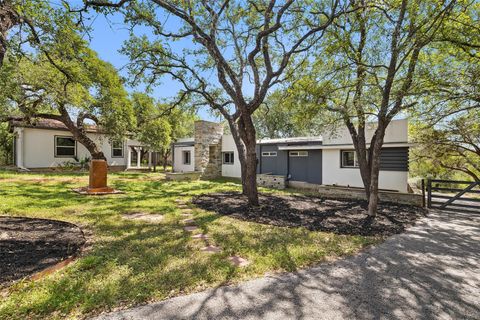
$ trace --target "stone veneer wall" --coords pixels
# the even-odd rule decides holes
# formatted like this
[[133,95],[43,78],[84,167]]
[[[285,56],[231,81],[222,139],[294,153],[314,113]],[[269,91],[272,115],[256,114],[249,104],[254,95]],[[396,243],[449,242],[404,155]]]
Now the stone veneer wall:
[[202,173],[198,172],[167,172],[165,173],[167,181],[168,180],[177,181],[192,180],[196,180],[200,179]]
[[194,129],[195,149],[195,171],[198,171],[202,173],[202,177],[207,178],[221,177],[222,167],[221,141],[223,133],[223,124],[205,121],[196,121]]
[[[294,181],[289,181],[288,186],[292,188],[313,190],[319,194],[328,197],[349,198],[362,200],[366,200],[366,196],[364,190],[360,188],[352,188],[336,186],[322,185],[312,184],[304,182]],[[396,192],[384,191],[379,191],[379,197],[380,201],[387,202],[391,202],[412,205],[422,207],[423,205],[422,194],[417,194]]]
[[258,186],[270,188],[281,189],[285,189],[286,187],[286,177],[281,175],[260,174],[257,174],[257,182]]

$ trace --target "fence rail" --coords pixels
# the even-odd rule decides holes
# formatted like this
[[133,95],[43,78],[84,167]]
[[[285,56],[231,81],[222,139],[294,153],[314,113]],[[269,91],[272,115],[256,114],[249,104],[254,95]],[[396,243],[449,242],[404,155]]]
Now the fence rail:
[[476,196],[480,193],[480,182],[472,181],[437,180],[433,179],[429,179],[427,182],[427,205],[429,208],[433,208],[453,211],[475,213],[480,213],[480,196]]

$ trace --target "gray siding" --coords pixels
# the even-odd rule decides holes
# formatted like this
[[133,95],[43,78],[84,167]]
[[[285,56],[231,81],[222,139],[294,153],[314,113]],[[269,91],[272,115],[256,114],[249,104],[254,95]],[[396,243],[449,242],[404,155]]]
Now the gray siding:
[[[257,152],[259,160],[259,164],[257,170],[258,173],[270,173],[276,175],[287,175],[288,171],[288,152],[279,150],[277,145],[260,145]],[[277,156],[271,157],[266,157],[262,156],[262,152],[266,152],[269,151],[273,151],[277,152]]]
[[387,171],[409,171],[409,147],[396,147],[394,148],[382,148],[380,156],[380,170]]
[[318,184],[322,184],[322,150],[310,150],[308,160],[309,158],[308,165],[308,178],[307,182],[312,183]]
[[[264,145],[257,145],[258,164],[257,173],[270,173],[276,175],[290,176],[291,180],[320,184],[322,183],[322,150],[308,150],[309,154],[308,157],[289,157],[289,152],[284,150],[278,150],[278,144],[266,144]],[[271,157],[262,156],[262,152],[267,152],[272,151],[277,152],[277,156]]]
[[[257,173],[270,173],[276,175],[282,175],[286,176],[293,181],[299,181],[317,184],[322,184],[322,150],[308,150],[308,157],[290,157],[288,151],[278,150],[278,144],[265,144],[263,145],[257,145],[258,164]],[[409,147],[396,147],[394,148],[382,148],[380,158],[380,170],[385,171],[408,171],[408,157]],[[272,151],[278,152],[276,157],[263,157],[261,152]]]
[[300,181],[317,184],[322,184],[322,150],[308,150],[308,157],[289,157],[289,166],[290,180],[295,181]]

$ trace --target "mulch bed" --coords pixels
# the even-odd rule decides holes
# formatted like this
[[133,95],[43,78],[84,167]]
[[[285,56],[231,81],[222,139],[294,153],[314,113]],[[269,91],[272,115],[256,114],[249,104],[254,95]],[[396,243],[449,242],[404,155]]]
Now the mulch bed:
[[73,224],[61,221],[20,217],[8,217],[0,216],[0,287],[17,280],[31,275],[55,264],[79,252],[85,241],[84,235],[80,228]]
[[242,220],[285,227],[297,227],[301,226],[314,231],[326,231],[344,235],[387,236],[400,233],[408,226],[413,225],[418,218],[425,216],[426,211],[422,208],[406,205],[390,203],[380,203],[376,218],[372,221],[367,214],[367,202],[359,200],[335,199],[303,195],[281,195],[259,194],[260,207],[252,207],[248,205],[246,197],[239,193],[216,193],[201,195],[193,198],[192,203],[203,209]]

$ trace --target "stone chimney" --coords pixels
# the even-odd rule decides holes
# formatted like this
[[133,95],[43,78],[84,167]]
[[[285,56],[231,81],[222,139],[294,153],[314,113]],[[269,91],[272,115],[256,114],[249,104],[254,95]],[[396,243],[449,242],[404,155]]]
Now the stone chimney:
[[222,161],[222,146],[223,124],[206,121],[195,121],[194,127],[195,149],[195,171],[202,172],[202,177],[209,178],[221,177]]

